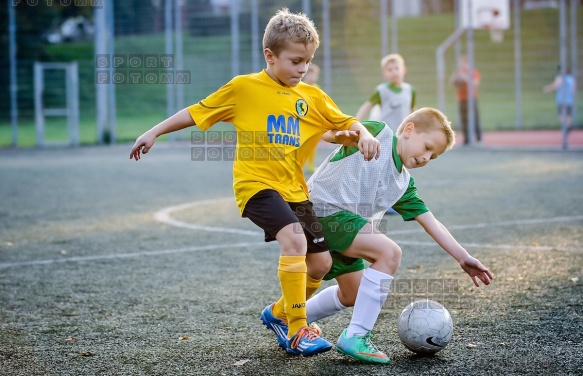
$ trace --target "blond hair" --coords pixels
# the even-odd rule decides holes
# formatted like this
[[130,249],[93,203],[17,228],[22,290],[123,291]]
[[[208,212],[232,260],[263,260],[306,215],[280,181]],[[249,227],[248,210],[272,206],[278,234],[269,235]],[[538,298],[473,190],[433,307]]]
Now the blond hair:
[[317,49],[319,45],[319,36],[313,21],[306,15],[302,13],[291,13],[286,7],[277,11],[275,15],[271,18],[266,27],[263,38],[263,49],[268,48],[277,56],[286,47],[286,43],[290,42],[295,43],[301,43],[305,45],[314,44]]
[[404,68],[405,64],[403,57],[399,54],[395,53],[393,54],[389,54],[382,58],[381,63],[381,68],[385,68],[385,66],[389,63],[396,63],[402,67]]
[[446,151],[450,149],[455,145],[455,133],[451,126],[451,124],[447,117],[440,111],[434,108],[424,107],[426,108],[421,108],[415,111],[406,117],[400,125],[397,131],[397,135],[401,135],[407,123],[413,123],[416,131],[420,132],[429,133],[436,130],[440,130],[445,134],[447,141]]

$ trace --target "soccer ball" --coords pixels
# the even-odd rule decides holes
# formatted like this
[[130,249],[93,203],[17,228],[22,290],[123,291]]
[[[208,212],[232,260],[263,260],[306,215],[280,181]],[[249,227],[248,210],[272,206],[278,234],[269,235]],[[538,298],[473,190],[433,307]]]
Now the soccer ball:
[[416,353],[425,354],[434,354],[444,349],[452,338],[453,330],[453,322],[449,313],[445,307],[434,301],[428,300],[418,300],[408,305],[401,313],[397,326],[398,334],[401,341],[408,349]]

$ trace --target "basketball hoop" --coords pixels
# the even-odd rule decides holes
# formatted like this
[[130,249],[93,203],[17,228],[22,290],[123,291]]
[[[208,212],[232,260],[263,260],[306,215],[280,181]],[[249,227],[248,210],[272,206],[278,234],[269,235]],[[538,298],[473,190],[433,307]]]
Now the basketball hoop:
[[509,29],[510,25],[510,0],[470,0],[462,1],[460,10],[461,22],[462,27],[489,31],[491,41],[494,43],[501,43],[504,39],[504,30]]
[[484,29],[489,31],[491,41],[495,43],[499,43],[503,42],[504,38],[504,36],[503,29],[496,28],[492,28],[490,24],[485,24],[483,27]]

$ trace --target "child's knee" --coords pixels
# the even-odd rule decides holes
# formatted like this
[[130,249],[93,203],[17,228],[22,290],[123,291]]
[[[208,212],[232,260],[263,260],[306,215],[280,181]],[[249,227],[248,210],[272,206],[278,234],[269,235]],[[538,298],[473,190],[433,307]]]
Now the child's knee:
[[275,236],[280,244],[282,253],[284,255],[288,255],[292,256],[297,255],[305,255],[307,248],[307,244],[305,236],[302,234],[290,233],[286,227]]
[[[330,270],[332,266],[333,262],[331,257],[326,257],[328,258],[323,258],[318,264],[318,270],[321,275],[322,279]],[[329,255],[329,251],[324,253]]]
[[400,247],[395,243],[391,243],[384,248],[376,255],[376,259],[374,263],[379,267],[379,270],[392,275],[396,272],[400,265],[402,256],[402,251]]
[[321,252],[323,253],[312,254],[308,253],[306,261],[307,265],[307,272],[310,277],[318,280],[323,278],[330,270],[332,266],[332,259],[329,252]]
[[377,247],[374,257],[374,261],[379,261],[385,263],[400,263],[402,256],[402,251],[399,245],[393,242],[388,242],[382,247]]
[[401,262],[402,256],[402,251],[401,247],[396,244],[393,245],[395,246],[390,247],[390,248],[387,253],[388,253],[387,258],[390,264],[394,266],[395,269],[399,267]]
[[391,253],[390,258],[399,263],[399,265],[402,257],[402,251],[401,247],[395,244],[394,247],[391,247],[390,252]]

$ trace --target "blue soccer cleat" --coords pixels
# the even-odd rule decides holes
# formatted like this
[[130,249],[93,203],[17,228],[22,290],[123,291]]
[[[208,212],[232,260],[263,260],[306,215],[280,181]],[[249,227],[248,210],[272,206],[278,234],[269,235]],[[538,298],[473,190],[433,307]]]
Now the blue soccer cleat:
[[260,317],[265,326],[269,329],[273,331],[276,336],[279,346],[286,350],[287,345],[287,341],[288,327],[287,321],[280,319],[276,317],[272,314],[272,308],[273,304],[270,304],[263,310]]
[[333,346],[331,343],[320,337],[317,330],[311,327],[305,326],[300,329],[293,337],[287,340],[286,351],[293,355],[300,355],[307,357],[319,354],[330,350]]

